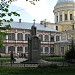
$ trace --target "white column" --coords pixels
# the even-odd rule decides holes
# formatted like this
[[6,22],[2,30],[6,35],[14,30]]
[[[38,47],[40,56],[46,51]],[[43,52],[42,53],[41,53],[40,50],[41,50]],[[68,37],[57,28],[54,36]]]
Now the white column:
[[6,53],[8,53],[8,46],[6,46]]
[[54,26],[55,31],[56,30],[56,26]]
[[68,10],[68,21],[70,21],[70,12]]
[[8,42],[8,35],[6,35],[6,42]]
[[61,34],[60,36],[60,42],[61,40]]
[[62,20],[64,23],[64,11],[62,11]]
[[60,16],[58,11],[58,23],[60,20]]
[[57,19],[56,17],[56,13],[54,13],[54,19],[55,23],[57,22],[56,18]]
[[25,44],[25,30],[23,33],[23,40]]
[[17,46],[15,46],[15,53],[17,53]]
[[[8,42],[8,35],[6,35],[6,42]],[[8,33],[8,30],[5,31]]]
[[23,46],[23,53],[25,53],[25,46]]
[[75,11],[74,9],[73,18],[75,22]]
[[16,29],[15,37],[16,43],[17,41],[17,31]]
[[45,41],[45,35],[43,35],[43,41]]
[[49,55],[50,53],[50,46],[49,48]]
[[54,34],[54,41],[56,41],[56,34]]
[[56,34],[54,37],[54,41],[56,42]]
[[45,47],[43,47],[43,55],[45,52]]
[[50,40],[50,33],[49,35],[49,42]]

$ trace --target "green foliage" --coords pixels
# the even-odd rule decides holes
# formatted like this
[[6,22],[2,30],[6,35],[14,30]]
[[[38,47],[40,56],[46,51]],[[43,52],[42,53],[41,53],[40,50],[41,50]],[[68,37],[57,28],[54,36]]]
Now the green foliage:
[[[3,31],[11,29],[10,23],[9,25],[7,25],[3,26],[3,22],[10,22],[14,20],[11,18],[12,14],[13,15],[15,16],[19,16],[21,15],[13,11],[11,12],[9,12],[9,7],[11,2],[16,1],[14,0],[1,0],[0,5],[0,47],[4,46],[3,45],[3,37],[4,37],[8,34],[5,32],[1,32]],[[11,19],[3,19],[7,16],[9,16],[10,18]]]
[[9,58],[0,58],[0,62],[10,62],[11,59]]
[[74,42],[73,38],[71,42],[71,46],[70,50],[67,51],[65,55],[65,59],[69,62],[75,62],[75,50],[74,46]]
[[59,67],[55,64],[51,64],[49,65],[45,64],[43,65],[39,65],[38,68],[43,68],[41,69],[48,68],[46,69],[51,68],[57,68]]
[[46,61],[55,62],[64,62],[65,61],[64,58],[56,57],[54,57],[42,56],[42,59]]
[[32,68],[18,67],[0,67],[0,75],[75,75],[75,67],[62,67],[50,69],[48,68],[40,69],[42,68]]

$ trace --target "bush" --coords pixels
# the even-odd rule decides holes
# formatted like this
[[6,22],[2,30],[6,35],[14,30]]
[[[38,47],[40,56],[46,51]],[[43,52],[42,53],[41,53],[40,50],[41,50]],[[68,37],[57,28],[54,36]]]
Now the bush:
[[59,67],[55,64],[46,65],[48,64],[44,65],[39,65],[38,68],[57,68]]
[[72,38],[71,46],[70,50],[67,51],[65,55],[65,59],[67,62],[74,63],[75,61],[75,51],[74,42]]

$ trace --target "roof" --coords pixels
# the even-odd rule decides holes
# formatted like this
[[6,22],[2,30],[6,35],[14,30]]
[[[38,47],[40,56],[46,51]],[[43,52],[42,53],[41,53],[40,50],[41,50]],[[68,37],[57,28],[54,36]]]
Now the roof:
[[[7,25],[10,24],[11,28],[26,29],[31,29],[31,27],[33,24],[34,23],[21,22],[22,23],[18,22],[14,22],[6,23],[8,22],[3,22],[3,25]],[[48,27],[45,27],[44,25],[37,23],[35,25],[37,28],[37,30],[46,31],[59,32],[59,31],[52,29]]]
[[59,44],[66,44],[70,42],[67,40],[60,40],[62,41],[57,41],[54,43]]
[[57,3],[57,4],[68,3],[75,3],[75,0],[58,0]]

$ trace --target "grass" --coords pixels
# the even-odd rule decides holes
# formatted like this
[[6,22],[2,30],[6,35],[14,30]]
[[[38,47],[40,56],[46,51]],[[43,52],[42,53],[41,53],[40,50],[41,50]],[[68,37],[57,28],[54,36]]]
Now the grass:
[[[37,67],[36,68],[25,68],[25,67],[0,67],[0,75],[75,75],[75,65],[67,66],[67,67],[56,67],[57,68],[45,67],[45,68],[37,68]],[[61,60],[61,61],[64,60],[63,58],[50,58],[50,57],[44,57],[45,59],[48,59],[49,61],[58,61]],[[2,58],[0,60],[9,60],[5,58]],[[10,60],[10,59],[9,59]]]
[[64,58],[58,57],[51,57],[43,56],[42,59],[47,61],[54,62],[64,62],[65,61]]
[[75,67],[65,67],[51,68],[42,68],[44,69],[38,68],[32,68],[18,67],[0,67],[0,75],[75,75]]
[[0,58],[0,62],[9,62],[10,60],[10,58]]

